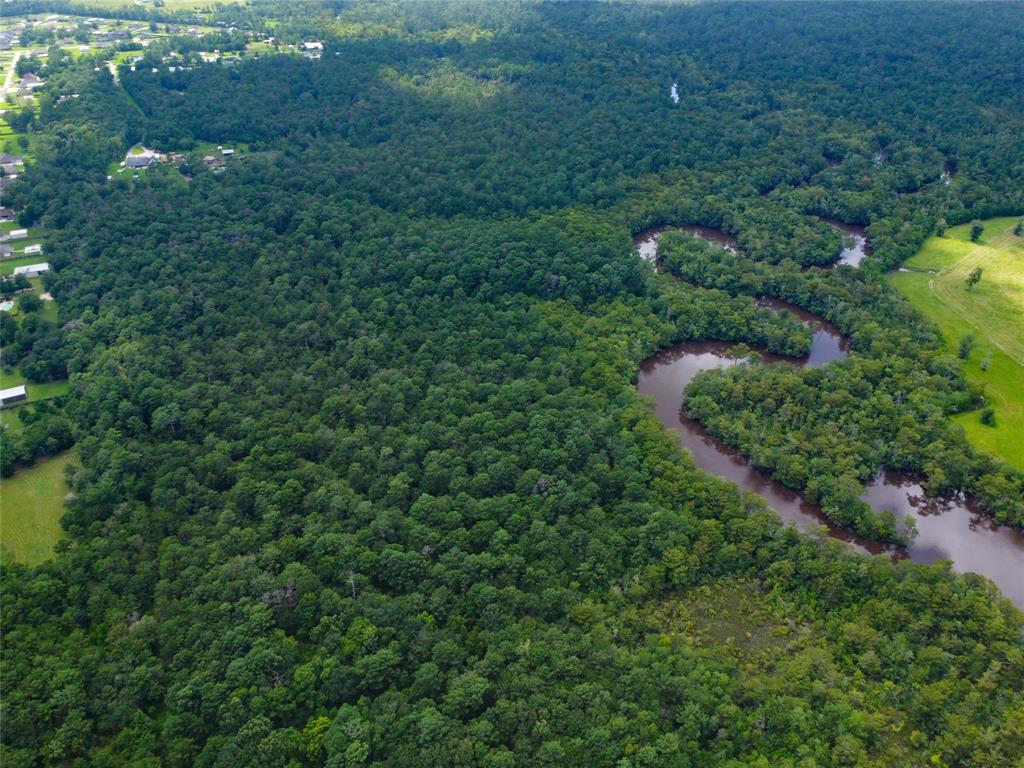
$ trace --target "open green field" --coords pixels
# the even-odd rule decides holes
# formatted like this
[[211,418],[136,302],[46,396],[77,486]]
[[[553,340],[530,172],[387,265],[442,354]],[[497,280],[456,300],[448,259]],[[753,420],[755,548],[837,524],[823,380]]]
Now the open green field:
[[22,384],[26,384],[28,397],[26,401],[30,403],[55,397],[66,393],[69,389],[69,384],[67,380],[63,380],[45,383],[28,383],[18,368],[0,368],[0,389],[13,387]]
[[39,462],[32,467],[18,470],[13,476],[0,480],[0,551],[20,562],[35,564],[50,557],[55,543],[66,535],[59,523],[64,511],[64,499],[70,489],[65,481],[64,469],[68,464],[77,465],[78,458],[73,450]]
[[[951,352],[956,353],[961,339],[970,332],[978,344],[963,367],[968,381],[984,385],[987,397],[996,414],[996,427],[980,424],[978,411],[959,415],[956,419],[965,429],[973,444],[1024,470],[1024,299],[1024,238],[1013,235],[1017,216],[986,220],[984,232],[978,243],[969,242],[969,224],[951,228],[941,237],[929,237],[919,253],[905,263],[905,268],[919,271],[892,273],[890,280],[916,307],[939,327]],[[966,277],[976,266],[983,269],[981,281],[969,292],[966,287]],[[981,369],[982,362],[989,355],[991,360],[987,372]]]
[[0,275],[5,276],[13,274],[15,268],[22,266],[38,263],[45,261],[45,255],[41,254],[26,257],[24,256],[8,259],[4,259],[0,264]]

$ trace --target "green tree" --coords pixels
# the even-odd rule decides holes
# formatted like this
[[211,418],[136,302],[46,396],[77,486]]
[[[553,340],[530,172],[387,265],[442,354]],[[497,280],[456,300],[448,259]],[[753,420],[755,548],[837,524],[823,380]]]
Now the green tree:
[[970,290],[980,281],[983,271],[981,267],[975,267],[969,274],[965,281],[967,289]]
[[968,359],[976,344],[976,340],[973,334],[968,333],[961,338],[958,348],[958,357],[964,360]]

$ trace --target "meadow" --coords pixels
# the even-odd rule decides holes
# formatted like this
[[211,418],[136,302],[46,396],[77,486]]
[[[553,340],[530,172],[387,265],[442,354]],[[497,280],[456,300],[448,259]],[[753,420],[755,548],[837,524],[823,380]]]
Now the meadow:
[[[1024,470],[1024,443],[1020,438],[1024,433],[1024,237],[1013,234],[1018,217],[1004,217],[984,221],[984,232],[977,243],[970,242],[970,224],[950,228],[943,236],[930,237],[919,252],[904,264],[904,268],[911,271],[892,273],[891,283],[920,311],[939,327],[951,353],[956,354],[964,335],[972,334],[977,342],[963,366],[968,381],[984,386],[988,406],[995,410],[995,426],[982,425],[979,410],[956,416],[974,445],[995,454],[1016,467]],[[982,268],[982,278],[974,288],[967,289],[967,275],[977,267]]]
[[20,562],[34,564],[49,558],[52,554],[54,544],[66,535],[59,522],[64,510],[63,502],[70,489],[65,480],[64,470],[67,465],[77,465],[78,458],[72,450],[36,463],[33,467],[18,470],[13,476],[0,480],[0,551]]

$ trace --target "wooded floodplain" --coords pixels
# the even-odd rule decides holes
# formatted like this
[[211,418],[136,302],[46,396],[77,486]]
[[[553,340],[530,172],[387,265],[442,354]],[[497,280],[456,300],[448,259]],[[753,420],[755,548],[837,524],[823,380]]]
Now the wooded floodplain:
[[[68,380],[70,389],[16,434],[2,433],[4,475],[76,445],[63,537],[45,563],[3,562],[2,765],[260,768],[470,766],[707,767],[918,766],[1003,768],[1024,762],[1024,613],[992,582],[944,560],[929,566],[900,557],[914,530],[863,499],[864,486],[884,468],[917,478],[929,497],[971,499],[982,522],[1024,536],[1024,474],[960,426],[991,402],[941,329],[886,278],[942,227],[1024,214],[1024,6],[1016,3],[379,3],[302,1],[218,6],[200,18],[218,30],[199,38],[160,32],[134,62],[107,68],[111,51],[48,57],[38,109],[19,116],[33,159],[3,195],[22,226],[43,228],[56,321],[32,312],[0,315],[4,357],[32,383]],[[717,340],[786,359],[703,371],[677,397],[706,431],[817,508],[829,524],[887,549],[871,557],[820,533],[785,525],[760,497],[700,470],[635,389],[640,363],[667,346]],[[843,356],[818,367],[792,364],[811,350],[813,328],[770,299],[807,310],[843,334]],[[829,219],[863,228],[871,250],[857,267],[835,264],[848,243]],[[138,144],[175,159],[120,173],[117,165]],[[172,7],[124,9],[159,28],[193,17]],[[662,226],[655,265],[638,256],[633,236]],[[68,13],[68,3],[18,0],[11,13]],[[717,231],[719,243],[676,230],[688,226]],[[103,4],[74,13],[116,14]]]

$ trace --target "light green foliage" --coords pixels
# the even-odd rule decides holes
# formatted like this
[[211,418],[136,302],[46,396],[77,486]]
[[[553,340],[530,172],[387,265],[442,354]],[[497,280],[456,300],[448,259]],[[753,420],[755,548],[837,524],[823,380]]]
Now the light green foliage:
[[[977,348],[963,368],[968,380],[984,387],[986,400],[999,417],[995,428],[981,426],[976,414],[964,414],[957,419],[976,446],[992,452],[1024,471],[1024,441],[1019,440],[1024,431],[1024,241],[1013,233],[1018,217],[1005,217],[985,221],[985,232],[979,244],[970,243],[969,224],[951,228],[943,238],[929,238],[919,253],[905,264],[915,271],[892,274],[890,280],[920,311],[939,327],[951,351],[965,333],[974,334]],[[983,266],[986,277],[968,294],[962,287],[967,274],[977,266]]]

